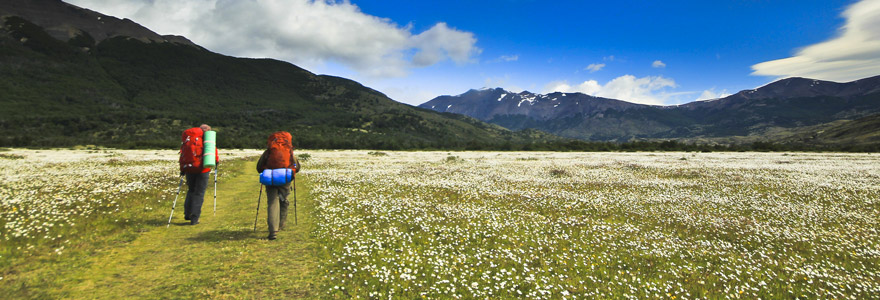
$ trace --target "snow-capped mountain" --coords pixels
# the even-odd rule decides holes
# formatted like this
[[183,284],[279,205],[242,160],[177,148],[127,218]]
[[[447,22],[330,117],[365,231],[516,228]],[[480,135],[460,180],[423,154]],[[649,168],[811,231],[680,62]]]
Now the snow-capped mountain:
[[463,114],[483,120],[491,120],[494,116],[513,115],[522,115],[537,120],[544,120],[568,117],[579,114],[588,115],[599,113],[608,109],[623,110],[644,106],[619,100],[596,97],[579,93],[563,93],[537,94],[526,91],[518,93],[510,92],[500,88],[493,89],[470,90],[463,94],[456,96],[440,96],[419,106],[441,112],[447,112]]
[[441,112],[463,114],[512,129],[535,128],[566,137],[596,140],[625,140],[633,138],[679,138],[744,136],[762,134],[771,129],[788,129],[868,116],[880,112],[880,76],[844,83],[840,83],[802,78],[790,78],[777,81],[756,89],[742,91],[724,98],[707,101],[697,101],[681,105],[669,106],[657,106],[637,104],[619,100],[595,97],[579,93],[552,93],[544,95],[527,92],[515,93],[498,88],[493,89],[471,90],[458,96],[440,96],[419,106]]

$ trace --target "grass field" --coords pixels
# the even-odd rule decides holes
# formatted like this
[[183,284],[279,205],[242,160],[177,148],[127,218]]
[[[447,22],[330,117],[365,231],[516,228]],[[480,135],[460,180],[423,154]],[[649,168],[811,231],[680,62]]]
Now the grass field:
[[[310,151],[298,182],[299,223],[273,241],[265,240],[265,201],[256,234],[252,230],[258,186],[251,159],[227,160],[221,167],[217,215],[211,215],[211,199],[206,199],[201,225],[183,226],[180,206],[171,228],[164,228],[176,189],[175,152],[69,151],[56,162],[57,152],[13,150],[0,157],[0,219],[3,237],[0,261],[0,298],[464,298],[709,298],[812,298],[863,299],[880,297],[880,183],[880,156],[875,154],[687,153],[412,152]],[[260,152],[243,151],[224,155],[246,157]],[[109,174],[121,169],[133,174],[118,178]]]
[[[299,189],[299,224],[279,234],[279,241],[266,241],[265,195],[257,232],[252,232],[259,185],[256,181],[255,161],[230,158],[258,155],[257,151],[221,153],[222,164],[218,187],[218,205],[216,216],[212,213],[212,190],[208,190],[200,225],[190,227],[182,215],[182,195],[170,227],[165,227],[177,187],[176,152],[144,153],[125,151],[92,152],[64,151],[25,151],[14,162],[1,160],[3,173],[3,235],[4,239],[0,285],[0,299],[53,298],[78,299],[123,299],[138,298],[161,299],[223,298],[241,299],[292,298],[314,298],[317,266],[316,249],[311,237],[310,199],[307,186]],[[40,187],[31,176],[47,177],[44,163],[53,166],[50,173],[67,181],[52,189],[68,191],[59,194],[56,208],[45,204],[52,196],[34,196],[29,190]],[[144,185],[143,189],[128,191],[113,190],[113,185],[87,184],[92,181],[110,181],[111,173],[139,168],[148,177],[158,178],[148,183],[134,176],[119,180]],[[90,214],[71,214],[59,221],[52,217],[82,206],[92,207]],[[30,230],[33,224],[53,224],[64,224]],[[81,172],[96,172],[100,178],[93,178]],[[115,196],[82,197],[78,195],[109,195]],[[20,177],[6,175],[21,171]],[[15,167],[24,164],[33,168]],[[27,233],[14,237],[15,232]]]

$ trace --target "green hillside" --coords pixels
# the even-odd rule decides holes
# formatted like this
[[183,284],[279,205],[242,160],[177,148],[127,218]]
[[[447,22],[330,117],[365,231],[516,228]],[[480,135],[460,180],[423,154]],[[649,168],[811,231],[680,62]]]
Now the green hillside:
[[833,145],[847,145],[854,149],[863,148],[873,145],[875,151],[880,148],[880,114],[873,115],[853,120],[839,120],[821,125],[799,128],[788,133],[787,142],[794,143],[814,144],[826,146]]
[[44,146],[57,147],[89,144],[128,148],[153,147],[177,147],[181,130],[204,123],[212,125],[221,135],[220,144],[225,147],[263,147],[265,136],[276,130],[288,130],[294,134],[296,147],[319,148],[368,148],[391,149],[434,148],[473,148],[559,139],[550,135],[532,131],[517,133],[464,116],[438,113],[396,102],[376,91],[344,78],[316,75],[289,63],[268,59],[248,59],[225,56],[197,47],[169,42],[157,43],[122,37],[106,39],[98,44],[85,32],[65,43],[52,37],[39,27],[20,17],[6,17],[0,30],[0,90],[5,91],[0,100],[4,108],[0,113],[0,146]]

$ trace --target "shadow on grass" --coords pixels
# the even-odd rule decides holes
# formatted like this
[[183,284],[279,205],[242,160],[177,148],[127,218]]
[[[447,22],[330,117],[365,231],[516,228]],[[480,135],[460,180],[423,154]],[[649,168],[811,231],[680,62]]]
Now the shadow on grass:
[[[167,219],[163,220],[150,219],[143,222],[149,227],[167,227],[168,223]],[[176,226],[190,226],[190,221],[179,221],[175,220],[171,222],[171,225]]]
[[245,229],[243,230],[216,230],[206,231],[202,232],[195,236],[189,238],[188,240],[196,242],[208,242],[229,241],[233,241],[251,239],[256,239],[253,231]]

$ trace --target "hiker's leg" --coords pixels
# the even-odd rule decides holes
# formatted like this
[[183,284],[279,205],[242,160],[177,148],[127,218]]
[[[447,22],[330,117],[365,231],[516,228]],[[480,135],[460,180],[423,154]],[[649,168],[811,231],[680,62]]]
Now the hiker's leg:
[[270,236],[274,235],[279,229],[279,214],[280,210],[279,206],[279,187],[273,186],[269,186],[267,189],[267,222]]
[[290,184],[280,187],[279,194],[279,207],[280,205],[279,214],[280,219],[279,224],[278,230],[283,230],[285,226],[287,220],[287,216],[289,203],[288,199],[290,191]]
[[209,177],[209,173],[200,173],[198,174],[192,174],[195,179],[194,184],[190,186],[190,190],[192,190],[194,194],[191,200],[191,218],[194,223],[199,219],[201,213],[201,209],[204,201],[204,197],[208,182]]
[[185,220],[190,220],[192,212],[191,208],[192,204],[192,199],[195,194],[195,189],[192,187],[196,184],[195,182],[198,174],[191,174],[187,173],[186,175],[185,173],[187,189],[184,205],[184,216]]

